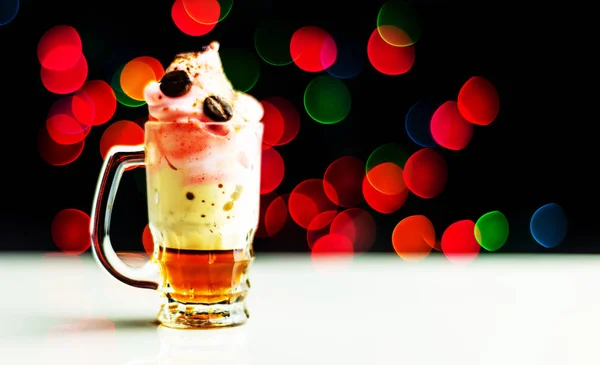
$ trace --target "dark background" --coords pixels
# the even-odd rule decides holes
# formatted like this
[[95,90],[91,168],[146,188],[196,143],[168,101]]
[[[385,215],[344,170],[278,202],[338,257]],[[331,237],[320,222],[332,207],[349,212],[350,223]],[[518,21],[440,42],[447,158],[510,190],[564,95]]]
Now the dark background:
[[[377,221],[378,237],[372,251],[392,251],[390,236],[395,224],[405,216],[424,213],[432,220],[439,235],[453,221],[476,218],[491,210],[501,210],[509,219],[511,235],[502,252],[552,252],[599,253],[596,205],[598,198],[595,170],[596,152],[594,129],[598,121],[589,97],[598,91],[585,66],[588,45],[584,17],[590,10],[574,6],[518,6],[513,2],[408,0],[421,12],[424,22],[423,34],[416,46],[416,63],[408,74],[393,77],[380,74],[368,64],[362,73],[346,82],[353,97],[351,116],[337,125],[322,125],[311,120],[303,109],[302,98],[305,87],[315,74],[305,72],[293,65],[278,67],[261,62],[261,77],[250,93],[259,99],[277,94],[291,100],[301,113],[302,125],[298,138],[279,149],[286,163],[286,175],[277,193],[288,193],[304,179],[322,177],[327,166],[338,157],[352,155],[365,160],[377,146],[392,142],[401,143],[410,154],[420,148],[408,139],[404,130],[404,116],[412,104],[424,98],[441,101],[455,100],[461,85],[473,75],[483,76],[493,83],[500,94],[500,115],[489,127],[477,128],[467,149],[456,152],[439,149],[448,162],[450,180],[443,194],[429,201],[412,196],[398,212],[386,216],[370,210]],[[63,167],[50,166],[39,157],[36,147],[36,136],[53,101],[60,97],[47,91],[40,81],[36,47],[42,34],[54,25],[69,24],[79,31],[89,66],[88,78],[109,81],[116,68],[134,57],[145,55],[156,57],[166,67],[177,52],[195,50],[215,39],[224,47],[244,47],[254,52],[253,30],[266,12],[295,17],[299,25],[317,25],[331,32],[343,32],[365,44],[376,25],[377,12],[384,1],[295,1],[235,0],[231,13],[205,37],[188,37],[174,26],[170,14],[172,1],[29,1],[21,1],[21,10],[13,22],[0,28],[2,78],[1,117],[4,129],[1,146],[4,166],[0,174],[3,196],[0,206],[0,247],[4,250],[56,250],[50,235],[50,223],[57,212],[68,207],[89,212],[101,161],[98,149],[99,138],[110,122],[91,131],[83,153],[74,163]],[[142,228],[147,224],[145,198],[136,185],[135,173],[126,174],[117,199],[112,240],[120,250],[140,249]],[[537,208],[552,201],[561,205],[569,217],[569,234],[563,243],[552,250],[538,246],[529,233],[529,219]],[[267,239],[256,239],[256,251],[308,251],[304,230],[289,222],[283,234]],[[119,104],[114,120],[142,118],[148,111],[144,108],[129,108]]]

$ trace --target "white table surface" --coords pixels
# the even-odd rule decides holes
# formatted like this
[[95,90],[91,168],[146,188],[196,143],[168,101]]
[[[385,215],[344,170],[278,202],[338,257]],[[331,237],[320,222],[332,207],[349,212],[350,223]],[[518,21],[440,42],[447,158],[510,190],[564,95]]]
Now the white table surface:
[[337,265],[327,270],[314,266],[309,257],[259,254],[251,271],[252,286],[248,301],[251,318],[245,326],[214,330],[174,330],[158,326],[155,318],[159,305],[159,294],[153,291],[128,287],[106,274],[91,257],[66,257],[54,254],[0,254],[0,275],[2,286],[0,305],[0,364],[111,364],[122,365],[163,364],[281,364],[285,365],[304,364],[503,364],[600,364],[600,256],[526,256],[488,255],[466,265],[457,265],[440,256],[415,263],[404,262],[396,254],[363,256],[346,266]]

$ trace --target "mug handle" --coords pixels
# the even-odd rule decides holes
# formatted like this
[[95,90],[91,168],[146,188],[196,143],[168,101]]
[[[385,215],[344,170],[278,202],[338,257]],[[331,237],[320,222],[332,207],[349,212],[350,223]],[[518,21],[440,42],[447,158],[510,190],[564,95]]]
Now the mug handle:
[[124,263],[115,252],[110,239],[110,224],[112,211],[119,184],[123,173],[126,168],[145,165],[145,149],[143,144],[134,146],[116,146],[110,149],[103,163],[93,202],[90,226],[93,252],[97,262],[111,275],[122,282],[135,287],[155,290],[159,288],[160,274],[158,266],[150,260],[140,268],[134,268]]

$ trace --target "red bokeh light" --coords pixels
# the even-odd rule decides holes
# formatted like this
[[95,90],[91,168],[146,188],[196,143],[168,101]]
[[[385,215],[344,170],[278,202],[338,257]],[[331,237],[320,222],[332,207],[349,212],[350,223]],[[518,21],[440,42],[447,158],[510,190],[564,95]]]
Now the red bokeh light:
[[320,213],[330,210],[336,210],[336,205],[329,200],[323,189],[323,181],[320,179],[309,179],[297,185],[290,194],[288,205],[290,215],[295,222],[300,226],[307,229],[313,218]]
[[110,85],[104,81],[100,80],[90,80],[85,83],[83,87],[76,92],[73,96],[72,105],[72,110],[73,114],[78,121],[85,125],[97,126],[108,122],[114,115],[116,111],[117,103],[116,97],[114,92]]
[[48,69],[44,67],[41,68],[41,80],[46,89],[51,92],[57,94],[69,94],[74,92],[83,86],[88,75],[88,65],[85,57],[82,53],[77,62],[70,69],[56,70]]
[[135,58],[137,61],[142,62],[148,65],[153,71],[155,80],[161,80],[164,75],[165,71],[163,66],[160,61],[153,57],[147,56],[142,56]]
[[55,166],[62,166],[73,162],[80,156],[84,148],[84,139],[76,143],[68,145],[62,145],[53,140],[48,133],[46,126],[45,125],[40,128],[37,141],[38,151],[41,157],[49,164]]
[[100,141],[100,153],[103,159],[105,159],[109,151],[113,146],[120,145],[125,145],[130,146],[139,145],[144,143],[144,130],[134,122],[125,120],[121,120],[113,123],[104,131]]
[[338,234],[329,234],[322,237],[316,241],[312,248],[313,257],[316,255],[328,255],[349,254],[353,254],[353,247],[351,241],[346,237],[342,235]]
[[290,52],[292,59],[297,66],[301,69],[308,72],[317,72],[322,71],[330,67],[335,62],[337,55],[337,47],[331,35],[321,28],[314,26],[306,26],[297,30],[292,36],[290,43]]
[[291,102],[281,97],[275,96],[264,99],[277,108],[282,117],[284,126],[282,135],[279,140],[272,145],[279,146],[284,145],[290,142],[298,135],[300,128],[300,115],[297,110]]
[[146,225],[143,231],[142,235],[142,239],[143,247],[145,251],[148,255],[152,256],[154,249],[154,242],[153,238],[149,225]]
[[445,161],[442,155],[435,150],[430,148],[423,148],[410,156],[405,165],[404,170],[404,180],[409,190],[414,194],[422,198],[429,199],[437,196],[443,191],[448,179],[448,169]]
[[277,107],[267,100],[260,101],[264,111],[263,117],[261,121],[264,125],[263,140],[263,149],[266,149],[277,144],[284,134],[285,124],[282,114]]
[[286,223],[288,214],[287,209],[287,205],[285,196],[280,196],[274,192],[264,194],[260,196],[259,223],[255,235],[258,237],[267,237],[274,236],[282,230]]
[[74,144],[84,140],[91,130],[91,126],[82,124],[77,120],[73,114],[72,109],[73,101],[74,97],[69,95],[61,98],[54,102],[49,111],[47,120],[46,121],[46,128],[49,135],[53,140],[59,144],[66,145]]
[[467,81],[461,88],[459,92],[457,102],[459,111],[465,120],[474,124],[483,126],[488,125],[494,121],[498,114],[499,110],[499,97],[496,89],[492,83],[483,77],[475,76]]
[[442,235],[441,244],[441,249],[447,258],[456,263],[463,263],[471,261],[475,259],[480,251],[480,246],[475,237],[475,223],[470,220],[462,220],[454,223],[449,226]]
[[182,0],[182,3],[187,14],[195,21],[199,23],[209,25],[214,24],[218,22],[220,17],[220,11],[221,11],[219,2],[216,0]]
[[370,183],[366,175],[362,183],[362,192],[366,202],[371,208],[380,213],[385,214],[390,214],[400,209],[405,202],[408,196],[408,189],[404,189],[402,192],[392,195],[385,194],[375,189]]
[[414,215],[405,218],[398,223],[394,229],[392,235],[392,241],[394,249],[400,257],[407,261],[418,261],[428,256],[432,249],[436,244],[435,230],[433,225],[429,219],[422,215]]
[[365,171],[364,162],[357,158],[352,156],[344,156],[332,162],[325,172],[323,180],[324,184],[324,192],[331,201],[340,206],[345,207],[352,207],[357,205],[364,200],[362,193],[362,181],[365,175]]
[[466,147],[470,141],[473,135],[473,124],[465,120],[460,113],[456,102],[452,101],[447,101],[440,106],[434,113],[431,119],[430,127],[433,139],[441,146],[450,150],[460,150]]
[[261,170],[261,180],[260,193],[263,194],[271,192],[277,188],[281,183],[285,174],[285,166],[284,161],[279,152],[273,148],[263,149],[262,153]]
[[266,232],[269,236],[273,236],[277,234],[282,230],[285,225],[287,221],[288,213],[287,205],[285,196],[279,196],[274,199],[268,206],[265,213],[264,220],[264,224]]
[[[402,47],[396,47],[388,43],[382,38],[378,29],[375,29],[371,35],[367,47],[367,51],[368,59],[375,69],[381,73],[388,75],[399,75],[408,72],[413,66],[415,59],[415,50],[413,45]],[[380,27],[387,33],[389,32],[383,28],[392,27],[387,25]]]
[[366,176],[373,188],[382,193],[388,195],[395,195],[399,194],[406,189],[402,167],[392,162],[384,162],[373,167],[367,172]]
[[79,61],[82,55],[82,41],[76,29],[70,26],[64,25],[59,25],[51,28],[45,32],[38,43],[37,50],[38,60],[44,69],[56,71],[60,71],[72,69]]
[[74,144],[83,141],[92,129],[88,126],[85,130],[80,123],[69,115],[61,114],[57,114],[49,117],[46,121],[46,128],[51,138],[59,144],[66,145]]
[[313,264],[317,270],[323,273],[327,273],[338,272],[342,269],[346,268],[352,263],[353,259],[352,242],[345,236],[337,234],[327,234],[316,241],[313,246],[311,252],[311,257]]
[[51,225],[51,235],[54,242],[59,249],[65,253],[71,255],[78,255],[86,251],[91,245],[91,237],[89,233],[90,221],[89,215],[80,210],[74,209],[63,209],[54,218]]
[[201,36],[207,34],[215,28],[216,23],[210,24],[203,24],[198,22],[191,17],[186,10],[183,3],[183,0],[175,0],[175,1],[172,7],[171,14],[172,19],[177,28],[184,33],[190,36]]
[[338,211],[332,210],[319,213],[312,219],[307,228],[306,236],[308,245],[311,250],[315,242],[322,237],[330,233],[330,226],[333,220],[338,213]]
[[352,208],[343,211],[336,215],[331,223],[330,230],[330,234],[338,234],[347,237],[352,244],[354,253],[363,253],[369,251],[375,242],[376,236],[376,224],[372,214],[363,209],[357,208]]

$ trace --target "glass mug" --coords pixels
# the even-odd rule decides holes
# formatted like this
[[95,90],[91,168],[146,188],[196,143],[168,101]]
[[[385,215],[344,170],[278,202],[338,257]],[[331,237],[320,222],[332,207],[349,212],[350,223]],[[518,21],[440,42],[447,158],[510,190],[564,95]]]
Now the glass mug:
[[[111,275],[128,285],[161,291],[164,300],[157,319],[165,326],[175,328],[216,327],[244,324],[249,316],[245,302],[250,283],[247,272],[254,257],[252,244],[259,217],[260,181],[263,123],[171,123],[150,121],[145,124],[145,144],[138,146],[115,146],[109,152],[102,167],[94,198],[91,217],[92,246],[95,258]],[[144,165],[146,170],[149,227],[154,241],[154,249],[150,261],[140,268],[130,267],[118,257],[111,243],[109,234],[111,214],[120,179],[125,169]]]

